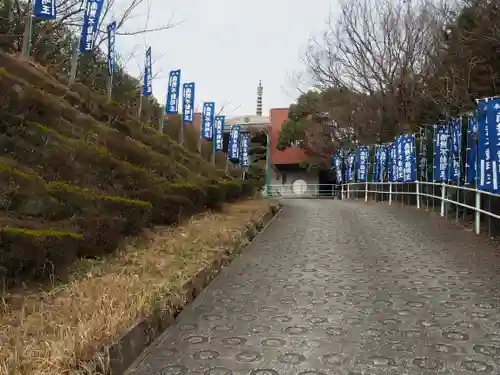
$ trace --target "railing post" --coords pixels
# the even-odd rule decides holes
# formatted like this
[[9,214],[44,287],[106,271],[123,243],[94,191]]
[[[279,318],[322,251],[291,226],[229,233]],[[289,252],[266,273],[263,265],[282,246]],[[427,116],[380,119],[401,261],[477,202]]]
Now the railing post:
[[366,182],[365,185],[365,202],[369,201],[368,200],[368,182]]
[[480,232],[480,218],[481,200],[481,196],[480,192],[476,187],[475,198],[475,230],[476,234],[479,234]]
[[350,197],[350,183],[348,183],[347,186],[347,198],[349,201]]
[[341,184],[341,194],[340,198],[343,200],[345,198],[344,193],[345,195],[344,190],[344,184]]
[[391,205],[392,205],[392,182],[389,182],[389,199],[388,204]]
[[440,214],[443,218],[445,215],[445,204],[446,190],[446,186],[444,182],[442,183],[441,200],[441,210]]
[[420,188],[419,181],[416,181],[416,198],[417,208],[420,209]]

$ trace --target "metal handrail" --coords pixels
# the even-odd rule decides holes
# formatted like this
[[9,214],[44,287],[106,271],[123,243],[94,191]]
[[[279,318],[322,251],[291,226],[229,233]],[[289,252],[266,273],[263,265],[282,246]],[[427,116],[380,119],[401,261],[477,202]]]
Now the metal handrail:
[[[402,196],[407,196],[416,201],[416,207],[420,209],[424,198],[432,199],[433,205],[436,200],[438,203],[440,216],[446,216],[447,212],[447,208],[449,204],[466,209],[471,210],[474,214],[474,229],[477,234],[480,234],[481,222],[481,215],[485,215],[490,218],[500,219],[500,214],[494,213],[481,206],[483,196],[496,197],[500,198],[500,194],[479,190],[475,187],[470,185],[455,185],[441,182],[423,181],[415,181],[413,182],[365,182],[351,183],[339,185],[329,184],[307,184],[306,190],[302,191],[295,191],[291,184],[279,185],[270,185],[267,196],[277,198],[311,198],[350,199],[354,197],[363,197],[365,202],[369,201],[374,196],[377,201],[379,197],[383,200],[387,200],[390,206],[396,198],[403,200]],[[449,191],[468,192],[474,194],[474,204],[467,204],[466,200],[462,201],[451,199],[447,196]],[[433,186],[432,194],[429,193],[428,187]],[[435,187],[439,187],[438,195],[435,194]],[[402,186],[407,187],[406,191],[400,187]]]
[[[424,197],[440,200],[440,216],[445,216],[447,203],[469,209],[474,212],[474,229],[477,234],[480,234],[481,214],[500,220],[500,215],[484,209],[481,206],[481,196],[500,197],[500,195],[487,191],[478,190],[477,188],[463,185],[454,185],[442,182],[422,181],[416,181],[414,182],[379,182],[357,183],[342,184],[342,197],[345,199],[350,199],[351,194],[364,194],[365,198],[365,202],[368,201],[370,194],[375,194],[388,195],[388,202],[391,206],[394,195],[404,195],[415,196],[417,208],[421,208],[421,198]],[[473,205],[447,198],[447,193],[448,189],[471,192],[475,194],[475,204]],[[423,186],[441,187],[441,195],[429,194],[421,190]],[[399,185],[415,186],[414,191],[396,191],[392,188]],[[388,191],[373,190],[373,186],[388,186]]]

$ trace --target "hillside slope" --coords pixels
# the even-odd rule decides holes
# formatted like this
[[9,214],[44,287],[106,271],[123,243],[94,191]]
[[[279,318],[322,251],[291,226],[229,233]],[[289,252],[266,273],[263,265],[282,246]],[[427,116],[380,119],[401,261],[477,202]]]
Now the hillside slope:
[[160,135],[153,129],[138,122],[127,110],[116,103],[108,103],[105,98],[78,84],[70,90],[40,68],[20,62],[11,56],[0,53],[0,202],[0,268],[9,281],[15,281],[33,277],[44,278],[56,272],[60,274],[76,257],[101,255],[114,250],[124,236],[137,234],[142,228],[155,224],[166,225],[178,223],[182,218],[208,208],[217,208],[222,202],[234,200],[251,193],[252,183],[232,179],[195,154],[183,149],[166,135]]

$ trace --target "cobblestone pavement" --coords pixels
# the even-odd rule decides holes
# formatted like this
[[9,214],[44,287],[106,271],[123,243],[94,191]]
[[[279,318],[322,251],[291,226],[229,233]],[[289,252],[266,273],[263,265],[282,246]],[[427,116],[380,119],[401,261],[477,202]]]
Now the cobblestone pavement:
[[136,368],[134,374],[278,375],[285,374],[309,375],[322,374],[500,374],[500,260],[497,251],[485,240],[429,214],[410,207],[389,207],[385,204],[321,200],[294,200],[285,202],[284,210],[260,236],[179,316],[178,323],[167,330],[156,347]]

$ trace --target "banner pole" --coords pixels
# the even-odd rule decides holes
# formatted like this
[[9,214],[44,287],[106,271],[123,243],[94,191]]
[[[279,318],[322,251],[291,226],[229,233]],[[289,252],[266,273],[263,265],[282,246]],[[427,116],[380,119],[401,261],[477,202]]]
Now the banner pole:
[[143,96],[142,89],[143,89],[141,86],[141,90],[139,98],[138,115],[139,120],[141,120],[142,109],[143,101]]
[[[216,147],[215,126],[214,127],[213,125],[212,134],[212,148],[211,161],[214,166],[216,166]],[[215,122],[214,121],[214,126],[215,124]]]
[[269,128],[266,133],[266,196],[269,197],[271,192],[270,191],[270,139],[269,132]]
[[75,83],[76,79],[78,65],[79,45],[79,41],[80,40],[76,39],[73,41],[72,48],[72,53],[70,65],[71,67],[70,74],[68,82],[68,86],[70,87]]
[[184,149],[184,117],[185,116],[181,115],[180,127],[179,132],[179,143],[182,149],[183,147]]
[[28,7],[26,16],[25,17],[25,25],[23,35],[23,39],[22,43],[21,54],[20,53],[21,58],[28,58],[31,54],[32,35],[33,29],[33,16],[34,2],[31,0],[29,0],[27,6]]
[[159,126],[159,128],[158,130],[160,134],[163,134],[163,132],[165,120],[166,115],[165,111],[165,107],[162,107],[161,110]]
[[[416,187],[416,200],[417,208],[420,209],[420,186],[418,176],[417,155],[416,138],[414,133],[413,136],[413,146],[414,164],[414,168]],[[419,130],[419,141],[421,145],[421,127]],[[420,154],[420,150],[419,148],[419,152]]]

